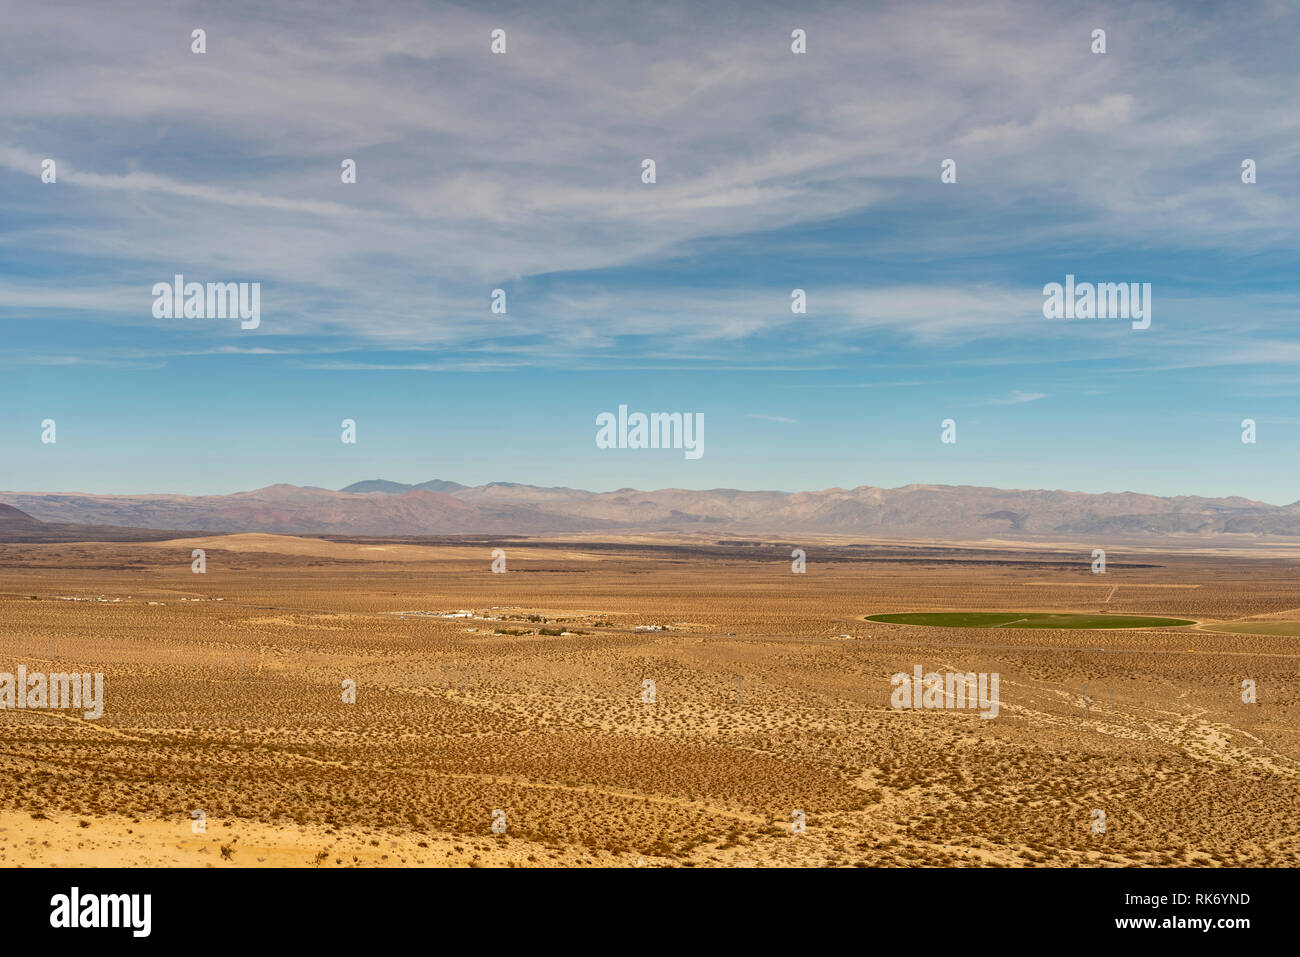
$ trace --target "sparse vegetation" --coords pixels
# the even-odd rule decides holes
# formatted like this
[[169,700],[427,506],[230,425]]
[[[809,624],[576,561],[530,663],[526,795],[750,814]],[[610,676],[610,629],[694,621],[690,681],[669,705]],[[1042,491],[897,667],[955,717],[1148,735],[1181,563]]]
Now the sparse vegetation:
[[[1281,560],[1241,560],[1226,575],[1224,560],[1183,554],[1146,559],[1122,581],[1044,563],[1028,548],[1000,564],[874,562],[869,576],[829,544],[818,546],[818,569],[792,586],[788,566],[716,554],[695,562],[687,545],[664,556],[608,548],[597,562],[539,550],[546,572],[493,577],[481,557],[319,565],[311,556],[252,549],[232,554],[224,575],[197,584],[168,543],[35,545],[0,544],[0,615],[22,623],[21,635],[0,635],[0,654],[15,666],[52,638],[69,670],[112,660],[103,721],[55,721],[0,711],[0,811],[15,823],[0,839],[4,863],[107,861],[113,853],[182,864],[224,861],[240,866],[559,866],[723,866],[760,863],[856,866],[1300,865],[1293,823],[1300,809],[1300,697],[1285,616],[1295,610],[1294,569]],[[992,722],[968,713],[893,710],[889,675],[923,668],[1001,673],[1002,716]],[[1269,694],[1268,720],[1238,701],[1247,674]],[[896,608],[941,618],[957,608],[980,617],[899,625]],[[493,808],[508,809],[508,841],[489,833]],[[340,674],[358,677],[357,703],[339,702]],[[190,831],[186,808],[206,809],[206,837]],[[1107,808],[1108,832],[1094,836],[1088,825],[1093,808]],[[1126,619],[1145,622],[1123,633],[1092,631]],[[642,679],[654,679],[658,701],[642,703]],[[807,833],[792,833],[793,809],[806,811]],[[1261,628],[1224,633],[1243,617]],[[1159,627],[1172,616],[1202,625]],[[95,601],[44,600],[74,593]]]

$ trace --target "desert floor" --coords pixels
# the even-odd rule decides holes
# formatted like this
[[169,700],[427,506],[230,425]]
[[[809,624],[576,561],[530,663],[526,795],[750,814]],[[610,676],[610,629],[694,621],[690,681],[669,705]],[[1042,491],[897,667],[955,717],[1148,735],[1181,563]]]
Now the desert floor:
[[[1106,575],[1091,574],[1090,546],[761,543],[661,537],[560,541],[350,542],[237,534],[149,544],[0,545],[0,670],[103,672],[106,703],[98,721],[67,710],[0,710],[0,865],[381,866],[539,866],[1300,865],[1300,562],[1281,554],[1110,551]],[[959,629],[863,622],[869,613],[946,610],[1125,612],[1195,619],[1196,626],[1142,630]],[[1000,674],[1000,714],[989,721],[975,711],[892,709],[890,675],[914,669]],[[791,573],[791,548],[807,551],[807,573]],[[191,571],[192,549],[206,549],[206,573]],[[493,548],[505,549],[506,573],[491,572]],[[1242,703],[1245,679],[1256,684],[1257,703]],[[355,682],[355,703],[344,702],[344,681]]]

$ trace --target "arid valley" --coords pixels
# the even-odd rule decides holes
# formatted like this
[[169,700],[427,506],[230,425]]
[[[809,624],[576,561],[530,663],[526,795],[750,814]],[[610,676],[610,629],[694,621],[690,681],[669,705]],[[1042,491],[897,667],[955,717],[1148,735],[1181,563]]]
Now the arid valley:
[[[0,544],[0,668],[104,673],[103,717],[53,710],[0,710],[0,865],[373,866],[1296,866],[1300,863],[1299,548],[1115,548],[1104,575],[1092,572],[1088,545],[989,541],[966,545],[837,537],[796,541],[683,534],[576,534],[539,538],[341,539],[254,533],[124,542]],[[944,627],[866,621],[869,615],[950,610],[1172,616],[1195,624],[1152,628]],[[992,721],[973,711],[891,707],[891,675],[921,669],[1000,674],[1000,711]],[[794,548],[806,552],[806,572],[791,567]]]

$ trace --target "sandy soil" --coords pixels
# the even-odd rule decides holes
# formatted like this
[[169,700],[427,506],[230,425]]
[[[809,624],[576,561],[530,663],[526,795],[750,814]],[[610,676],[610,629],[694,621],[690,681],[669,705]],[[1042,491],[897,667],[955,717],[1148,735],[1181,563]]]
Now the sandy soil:
[[[1024,549],[807,543],[807,574],[791,574],[789,545],[672,540],[507,543],[508,573],[490,573],[490,546],[391,545],[256,536],[217,536],[160,544],[0,545],[0,670],[99,671],[105,675],[104,717],[91,722],[66,711],[0,711],[0,865],[134,863],[237,866],[568,866],[1267,865],[1300,865],[1300,638],[1218,630],[1245,621],[1300,622],[1295,564],[1287,559],[1111,552],[1106,576],[1089,573],[1090,549]],[[952,609],[1111,612],[1195,618],[1199,628],[1108,631],[929,628],[862,621],[864,614]],[[991,721],[969,711],[892,709],[889,675],[929,669],[1000,674],[1000,715]],[[190,572],[190,547],[207,548],[207,574]],[[207,814],[206,834],[190,833],[194,809]],[[491,833],[496,809],[506,811],[506,835]],[[1242,703],[1242,681],[1255,682],[1257,703]],[[356,682],[356,703],[342,701],[343,681]],[[1092,831],[1095,810],[1106,811],[1106,832]]]

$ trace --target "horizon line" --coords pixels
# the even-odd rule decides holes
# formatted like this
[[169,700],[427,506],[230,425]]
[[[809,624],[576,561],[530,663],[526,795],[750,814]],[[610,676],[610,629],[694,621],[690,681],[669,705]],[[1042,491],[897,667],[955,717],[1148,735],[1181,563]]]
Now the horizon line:
[[[353,495],[383,494],[390,495],[417,491],[451,495],[457,490],[442,492],[415,487],[430,482],[444,482],[460,486],[460,490],[472,490],[500,486],[510,486],[550,491],[562,490],[601,495],[632,491],[646,493],[678,491],[703,493],[714,492],[770,493],[784,495],[810,494],[839,491],[850,492],[866,489],[876,489],[883,492],[895,492],[914,488],[991,490],[1000,492],[1051,493],[1091,496],[1114,495],[1132,495],[1161,499],[1203,499],[1209,501],[1228,501],[1237,499],[1247,503],[1281,509],[1300,504],[1300,499],[1279,503],[1270,502],[1241,495],[1215,496],[1190,493],[1172,495],[1129,490],[1092,492],[1078,489],[1011,487],[980,485],[916,482],[888,487],[865,484],[851,487],[838,486],[793,490],[716,486],[709,488],[690,488],[682,486],[665,486],[657,488],[642,488],[627,486],[601,490],[562,485],[535,485],[527,482],[495,481],[473,485],[442,479],[431,479],[416,483],[377,478],[359,480],[337,489],[314,485],[298,485],[288,482],[275,482],[262,486],[223,492],[205,492],[193,493],[166,491],[140,492],[101,492],[70,490],[28,490],[12,489],[0,490],[0,495],[28,495],[85,496],[127,498],[162,496],[187,498],[214,497],[256,493],[276,488],[312,490]],[[353,486],[369,482],[389,482],[407,487],[399,492],[363,491],[346,491]]]

